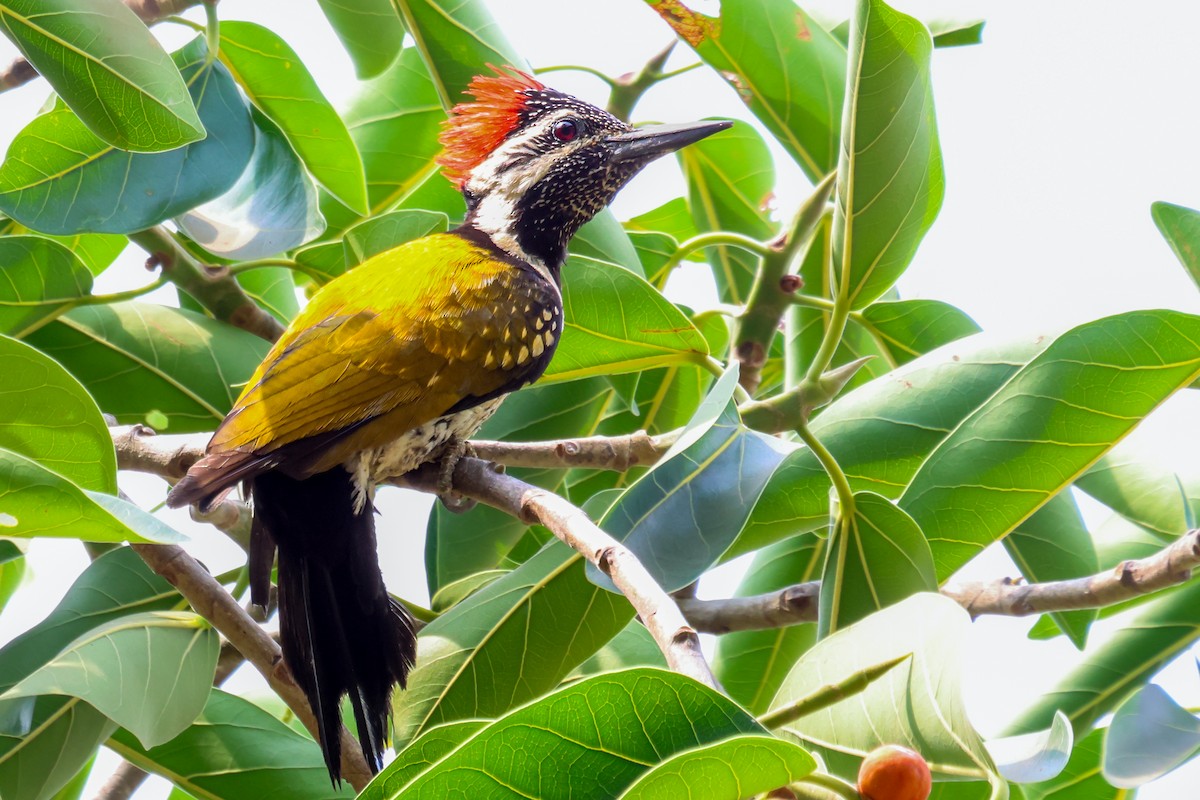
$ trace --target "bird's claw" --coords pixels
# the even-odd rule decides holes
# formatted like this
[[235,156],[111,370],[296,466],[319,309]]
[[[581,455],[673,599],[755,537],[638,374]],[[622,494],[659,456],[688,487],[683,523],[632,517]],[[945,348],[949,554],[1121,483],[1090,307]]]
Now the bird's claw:
[[453,475],[458,464],[464,456],[475,457],[475,450],[470,443],[453,436],[445,446],[440,457],[437,486],[437,496],[447,510],[453,513],[464,513],[477,505],[475,500],[465,497],[453,489]]

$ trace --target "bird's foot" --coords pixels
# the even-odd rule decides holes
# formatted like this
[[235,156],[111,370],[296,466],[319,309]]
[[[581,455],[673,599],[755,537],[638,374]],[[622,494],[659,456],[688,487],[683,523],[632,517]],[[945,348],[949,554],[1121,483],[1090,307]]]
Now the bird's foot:
[[476,506],[476,500],[465,497],[453,489],[453,477],[456,467],[463,457],[475,457],[475,450],[470,443],[453,436],[443,448],[438,467],[437,496],[447,510],[453,513],[463,513]]

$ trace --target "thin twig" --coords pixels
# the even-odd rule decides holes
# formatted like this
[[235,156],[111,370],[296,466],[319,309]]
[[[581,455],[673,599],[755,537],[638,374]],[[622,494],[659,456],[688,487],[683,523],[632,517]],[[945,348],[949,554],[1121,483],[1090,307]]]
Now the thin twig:
[[[561,497],[498,471],[495,466],[477,458],[464,457],[458,463],[452,478],[456,492],[505,512],[529,524],[541,524],[607,575],[633,606],[663,653],[670,668],[713,687],[719,686],[702,652],[696,630],[688,624],[675,601],[658,584],[633,553],[594,524],[583,511]],[[425,491],[438,491],[438,469],[427,466],[405,476],[402,484]]]
[[636,466],[647,466],[656,463],[667,451],[678,436],[678,431],[652,436],[641,430],[629,435],[608,437],[600,436],[544,442],[516,442],[476,441],[471,443],[479,458],[508,466],[552,469],[570,467],[626,471]]
[[[204,2],[216,2],[216,0],[124,0],[125,4],[145,23],[151,24],[165,17],[174,15]],[[32,65],[24,58],[17,58],[0,72],[0,92],[15,88],[29,82],[38,77],[38,74]]]
[[248,296],[230,272],[225,268],[210,269],[199,262],[179,244],[167,229],[157,226],[130,234],[128,238],[151,255],[146,266],[161,268],[163,275],[180,289],[190,295],[217,318],[269,341],[275,341],[283,332],[283,325]]
[[[306,699],[283,660],[279,645],[268,635],[197,561],[176,545],[131,545],[154,571],[176,587],[196,612],[210,623],[264,676],[271,688],[291,709],[315,738],[320,737],[316,720]],[[341,759],[343,776],[357,791],[361,791],[371,779],[371,773],[357,743],[344,726],[341,731]]]

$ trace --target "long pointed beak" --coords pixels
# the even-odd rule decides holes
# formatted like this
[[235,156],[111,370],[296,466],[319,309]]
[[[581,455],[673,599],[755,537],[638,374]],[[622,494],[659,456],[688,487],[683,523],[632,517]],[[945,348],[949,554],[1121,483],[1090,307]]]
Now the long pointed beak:
[[731,121],[706,121],[702,122],[650,126],[610,136],[606,141],[613,147],[611,156],[613,163],[633,160],[646,162],[685,147],[713,134],[731,127]]

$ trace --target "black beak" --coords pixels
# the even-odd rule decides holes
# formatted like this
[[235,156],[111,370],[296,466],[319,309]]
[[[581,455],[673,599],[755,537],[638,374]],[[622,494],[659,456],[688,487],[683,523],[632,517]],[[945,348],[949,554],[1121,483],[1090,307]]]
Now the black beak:
[[646,162],[694,143],[713,134],[731,127],[732,121],[705,121],[704,122],[650,126],[610,136],[607,141],[612,147],[611,162],[635,161]]

